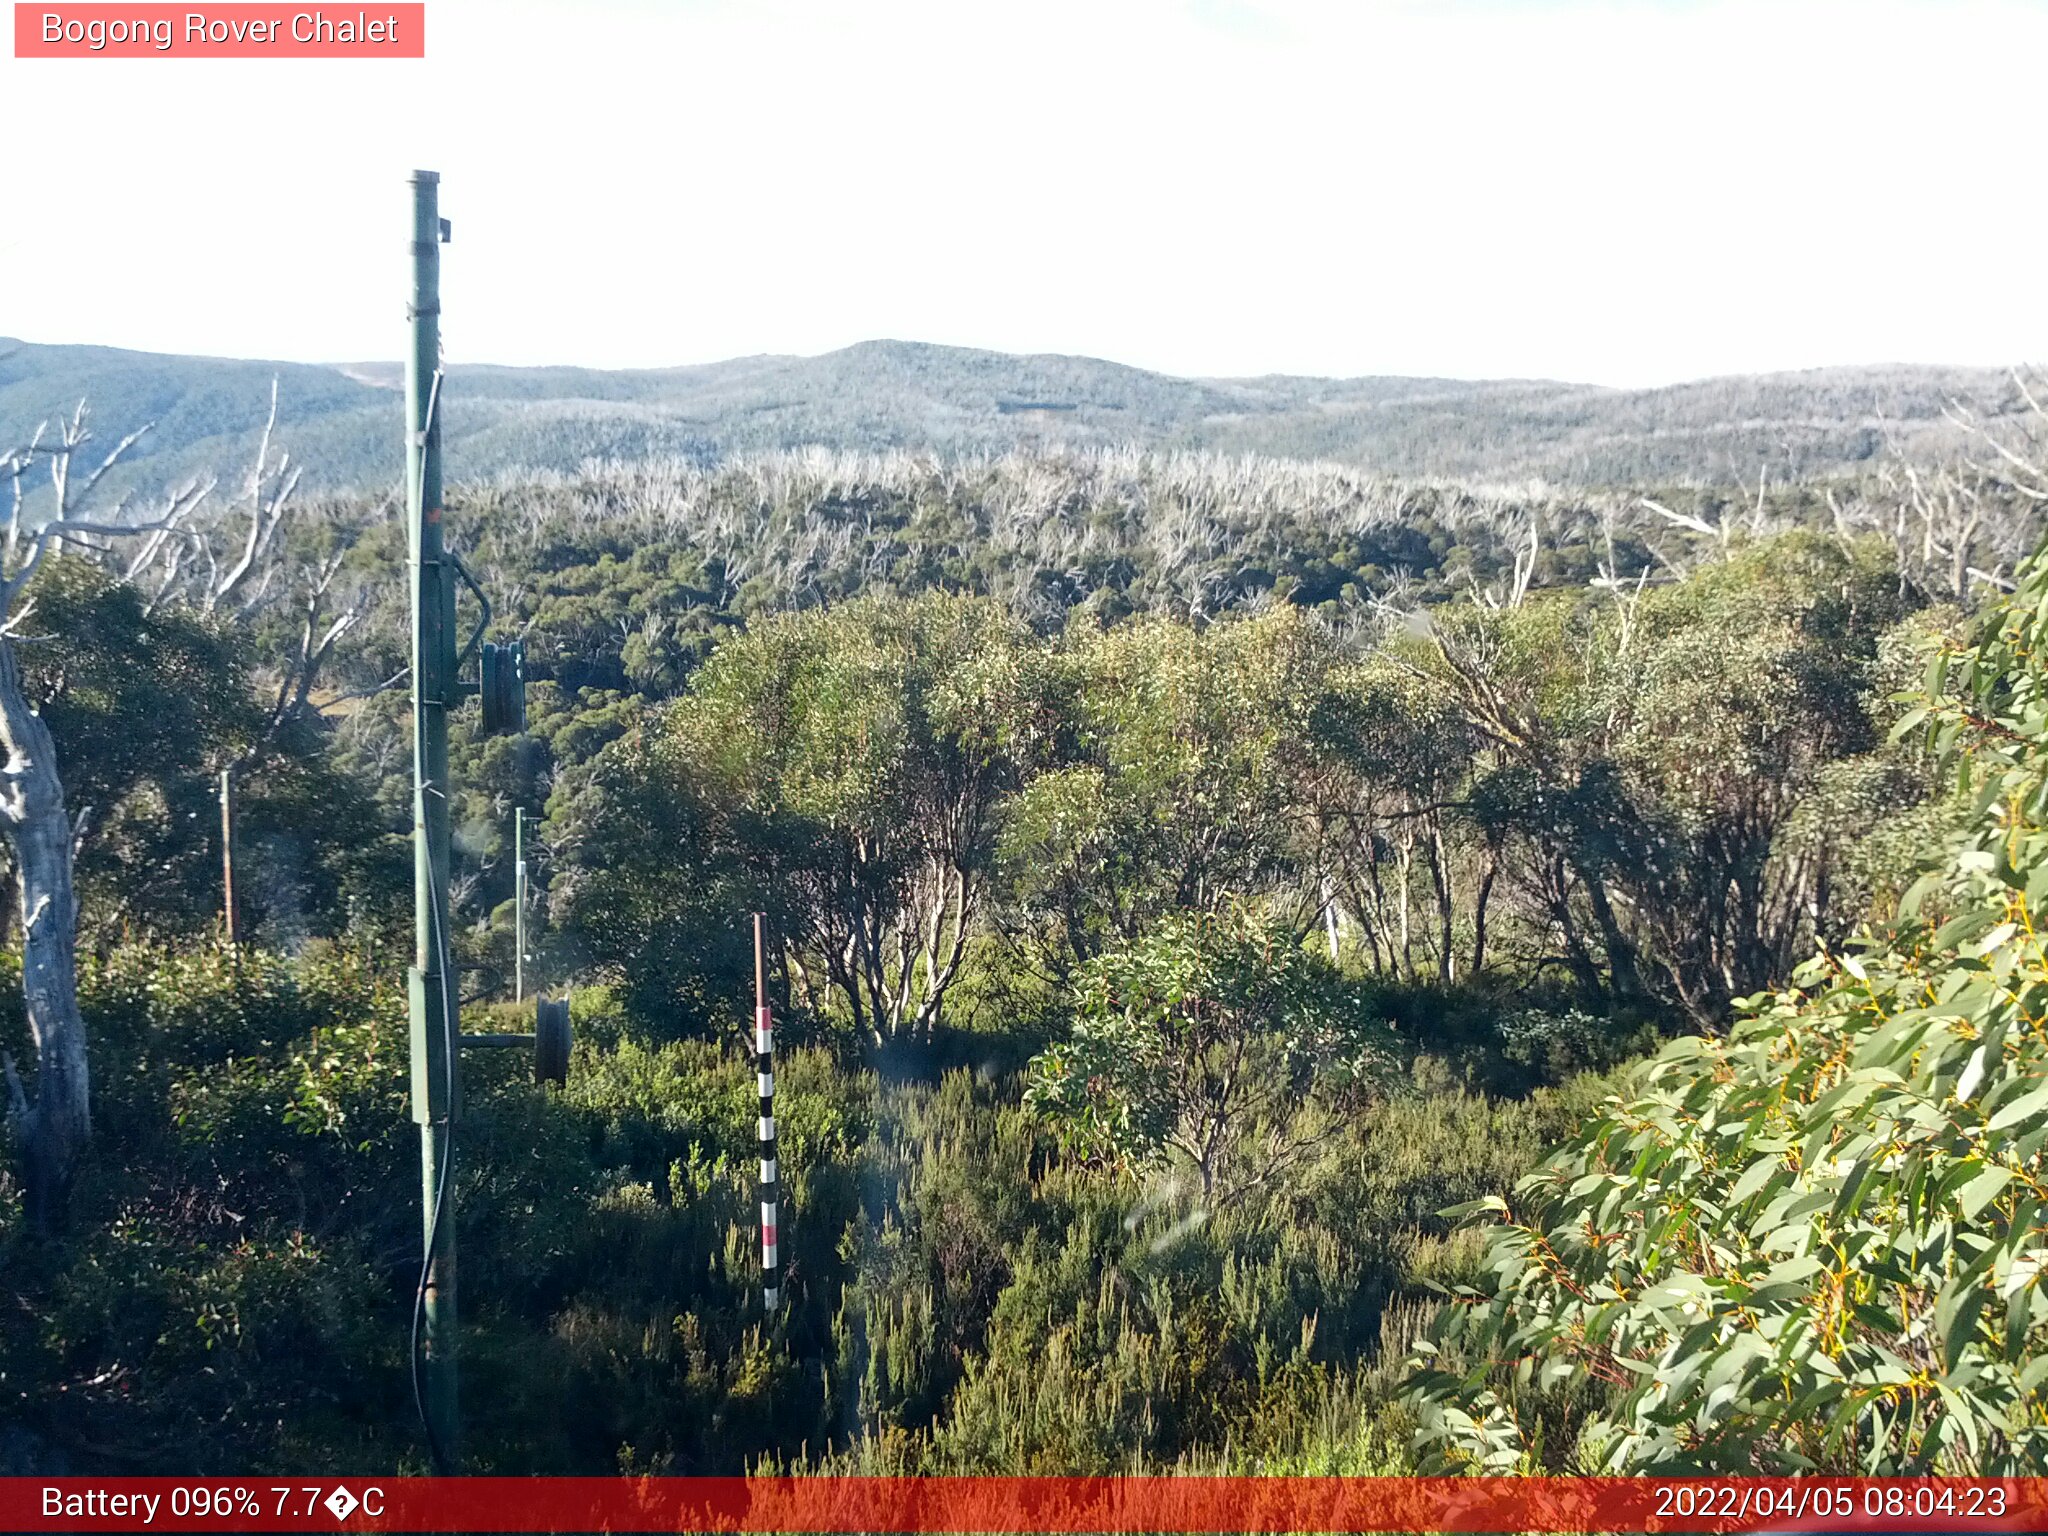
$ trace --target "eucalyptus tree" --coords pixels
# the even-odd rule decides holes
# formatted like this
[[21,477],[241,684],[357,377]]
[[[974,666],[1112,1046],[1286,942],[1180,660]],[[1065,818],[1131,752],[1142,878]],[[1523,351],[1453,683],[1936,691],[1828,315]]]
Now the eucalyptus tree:
[[1079,1154],[1095,1159],[1182,1164],[1194,1174],[1204,1203],[1225,1204],[1284,1177],[1338,1123],[1331,1115],[1349,1096],[1371,1090],[1392,1058],[1391,1039],[1357,985],[1303,946],[1297,927],[1235,901],[1216,909],[1168,916],[1132,942],[1107,949],[1078,970],[1073,987],[1074,1017],[1069,1033],[1033,1058],[1027,1074],[1026,1102]]
[[[1333,954],[1338,948],[1339,911],[1357,920],[1362,957],[1372,969],[1415,976],[1433,954],[1436,977],[1447,984],[1483,969],[1499,838],[1474,835],[1468,800],[1481,739],[1445,688],[1394,659],[1427,643],[1413,635],[1395,633],[1364,658],[1332,672],[1308,723],[1292,784],[1308,858],[1326,888]],[[1461,916],[1471,939],[1461,958],[1458,932]]]
[[[1676,582],[1613,592],[1535,592],[1516,607],[1467,604],[1434,612],[1428,645],[1389,648],[1383,656],[1454,703],[1481,748],[1464,812],[1500,857],[1499,868],[1536,924],[1535,953],[1562,961],[1586,991],[1609,1002],[1672,1003],[1701,1023],[1721,1018],[1732,999],[1782,978],[1816,938],[1836,936],[1849,916],[1832,902],[1834,854],[1794,833],[1837,764],[1881,754],[1873,686],[1883,637],[1908,615],[1890,560],[1877,545],[1798,533],[1742,544]],[[1833,844],[1852,843],[1913,798],[1910,774],[1834,831]]]
[[1011,942],[1056,975],[1115,944],[1133,939],[1166,913],[1215,910],[1237,897],[1277,897],[1306,928],[1322,904],[1297,855],[1289,763],[1304,751],[1319,690],[1338,655],[1332,637],[1313,617],[1281,606],[1257,617],[1197,627],[1159,617],[1071,635],[1055,655],[1054,676],[1065,725],[1055,742],[1056,753],[1024,789],[1004,821],[1002,847],[1008,877],[1005,922]]
[[1793,825],[1821,790],[1830,765],[1880,754],[1884,701],[1871,697],[1881,641],[1907,615],[1889,554],[1869,540],[1848,544],[1810,533],[1781,536],[1645,595],[1631,642],[1597,678],[1603,750],[1614,765],[1639,853],[1614,871],[1614,885],[1628,896],[1645,960],[1659,984],[1698,1020],[1716,1019],[1733,999],[1782,980],[1819,940],[1835,941],[1860,914],[1835,910],[1833,874],[1857,839],[1912,799],[1912,784],[1899,782],[1900,801],[1870,805],[1866,824],[1844,823],[1818,845],[1792,838]]
[[[767,616],[726,638],[645,737],[611,754],[627,781],[615,803],[629,808],[644,785],[689,809],[701,830],[689,845],[646,849],[649,858],[732,871],[732,891],[771,910],[797,999],[818,1014],[841,1008],[853,1028],[876,1042],[933,1031],[978,931],[1001,809],[1040,750],[1042,646],[993,601],[934,595]],[[582,873],[563,903],[571,926],[610,903],[657,918],[647,901],[626,892],[658,888],[660,870],[631,861]],[[590,834],[621,847],[600,810]]]
[[1510,1198],[1482,1199],[1465,1212],[1488,1231],[1482,1282],[1444,1307],[1410,1380],[1431,1461],[1441,1468],[1508,1468],[1533,1450],[1527,1431],[1566,1382],[1598,1393],[1561,1452],[1605,1471],[2023,1475],[2048,1461],[2048,1285],[2041,1212],[2048,1193],[2048,1037],[2039,1020],[2048,967],[2039,910],[2048,893],[2048,562],[2039,554],[2019,567],[2016,594],[1985,612],[1968,644],[1933,647],[1918,704],[1896,726],[1934,751],[1960,824],[1928,857],[1888,928],[1824,948],[1781,985],[1747,998],[1726,1038],[1679,1039]]

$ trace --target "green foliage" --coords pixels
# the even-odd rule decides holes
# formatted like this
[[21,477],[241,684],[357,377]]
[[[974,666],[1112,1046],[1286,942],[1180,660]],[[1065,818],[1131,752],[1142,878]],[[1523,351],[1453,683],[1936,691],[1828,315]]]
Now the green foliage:
[[[565,921],[624,972],[637,997],[649,999],[675,972],[673,949],[644,947],[650,931],[698,939],[722,921],[729,937],[708,944],[724,962],[724,996],[746,995],[733,913],[765,908],[792,955],[800,1002],[814,1018],[837,1008],[856,1032],[881,1040],[906,1032],[930,1034],[961,965],[993,852],[995,810],[1036,750],[1039,653],[1016,621],[990,601],[931,595],[893,605],[871,601],[768,618],[722,644],[652,735],[624,739],[595,764],[576,810],[586,831],[585,872],[564,891]],[[678,848],[694,852],[695,868],[677,865]]]
[[[458,1142],[469,1444],[480,1470],[732,1472],[750,1464],[921,1471],[1404,1471],[1413,1429],[1444,1464],[2005,1469],[2042,1457],[2040,1287],[2037,899],[2035,585],[1937,686],[1924,721],[1966,794],[1932,797],[1927,746],[1883,739],[1907,657],[1956,615],[1911,612],[1924,579],[1878,544],[1814,535],[1655,540],[1608,498],[1392,482],[1331,467],[1108,453],[941,461],[810,454],[473,486],[460,512],[501,616],[526,634],[536,678],[523,740],[455,731],[458,955],[487,996],[509,981],[512,807],[549,809],[529,835],[541,976],[576,993],[577,1063],[566,1091],[536,1089],[516,1052],[473,1055]],[[416,1458],[403,1353],[420,1237],[402,1007],[410,787],[402,623],[374,604],[346,634],[316,698],[262,740],[303,616],[279,606],[230,631],[61,559],[36,587],[48,633],[21,651],[81,810],[97,1147],[73,1244],[34,1245],[0,1183],[0,1256],[20,1297],[0,1336],[30,1461],[84,1455],[115,1469],[392,1466]],[[747,911],[771,914],[788,1307],[760,1315]],[[242,762],[240,894],[267,949],[191,947],[219,912],[214,770]],[[322,509],[299,545],[371,585],[399,571],[395,525],[352,503]],[[1497,1241],[1438,1212],[1493,1201],[1565,1135],[1576,1149],[1512,1196],[1517,1225]],[[1639,1077],[1622,1065],[1686,1017],[1719,1030],[1737,994],[1763,992],[1728,1038],[1688,1043]],[[1456,1293],[1413,1402],[1394,1400],[1396,1366],[1436,1314],[1431,1285]],[[1900,874],[1944,829],[1962,839],[1947,875],[1901,905]],[[1686,579],[1584,588],[1596,568],[1647,569],[1652,544],[1698,566]],[[1856,924],[1905,911],[1895,944],[1853,951]],[[1812,487],[1785,487],[1772,516],[1826,519]],[[1361,386],[1338,413],[1409,410]],[[1724,522],[1734,509],[1699,487],[1679,502]],[[0,1045],[25,1056],[18,1005],[6,1004]],[[472,442],[538,441],[479,418]],[[764,444],[805,415],[764,411]]]
[[1472,816],[1576,978],[1584,1001],[1625,1008],[1654,999],[1709,1025],[1724,1017],[1732,998],[1781,980],[1816,941],[1837,943],[1866,916],[1877,891],[1856,876],[1858,844],[1913,808],[1925,785],[1919,766],[1879,744],[1885,706],[1870,697],[1887,639],[1906,619],[1895,570],[1876,546],[1794,534],[1739,549],[1681,582],[1598,603],[1559,592],[1498,612],[1474,606],[1440,615],[1434,643],[1410,663],[1457,700],[1488,750],[1471,763]]
[[25,693],[51,726],[71,815],[83,818],[78,876],[96,917],[155,922],[184,903],[196,872],[212,864],[217,892],[218,824],[210,772],[251,740],[259,722],[250,687],[249,657],[234,636],[189,611],[151,611],[141,592],[81,558],[55,558],[41,566],[32,585],[25,633],[15,640]]
[[56,558],[41,568],[29,596],[33,629],[21,639],[23,687],[64,746],[68,793],[80,804],[113,808],[142,785],[202,767],[206,751],[234,741],[255,725],[245,660],[231,639],[188,611],[150,612],[140,591],[82,559]]
[[669,756],[644,733],[634,733],[604,750],[586,771],[557,786],[549,807],[555,844],[568,856],[551,892],[553,919],[568,933],[585,968],[618,978],[621,999],[635,1017],[669,1032],[713,1033],[737,1025],[751,986],[748,934],[736,915],[749,911],[757,888],[716,842],[716,810],[669,770]]
[[1055,700],[1062,716],[1051,755],[1004,814],[1002,851],[1022,932],[1057,970],[1134,935],[1165,913],[1213,908],[1234,894],[1262,892],[1290,878],[1289,787],[1282,765],[1304,746],[1308,717],[1335,651],[1326,632],[1296,610],[1284,608],[1271,615],[1200,629],[1159,619],[1135,621],[1099,633],[1083,629],[1051,655]]
[[[0,1330],[20,1431],[61,1459],[67,1446],[89,1447],[95,1465],[138,1468],[180,1461],[221,1472],[270,1457],[344,1465],[389,1464],[399,1451],[388,1427],[401,1409],[402,1338],[389,1325],[392,1268],[377,1255],[402,1256],[418,1227],[392,1196],[407,1187],[411,1159],[395,1128],[404,1125],[402,1005],[372,987],[365,954],[317,954],[295,964],[248,952],[148,950],[120,951],[81,977],[81,998],[95,1063],[96,1150],[81,1191],[78,1235],[65,1245],[36,1242],[21,1229],[16,1190],[0,1184],[0,1250],[17,1302]],[[18,1017],[0,1030],[18,1054]]]
[[[883,1040],[933,1035],[949,995],[1027,997],[1169,916],[1252,898],[1323,934],[1332,956],[1402,982],[1512,979],[1566,1008],[1620,1020],[1617,1038],[1675,1015],[1717,1024],[1737,993],[1781,980],[1815,941],[1834,943],[1886,903],[1901,856],[1929,824],[1924,758],[1881,742],[1878,685],[1911,632],[1891,567],[1873,546],[1794,536],[1735,549],[1685,582],[1615,598],[1551,593],[1514,606],[1445,605],[1427,627],[1348,640],[1298,607],[1198,626],[1149,617],[1040,637],[988,600],[929,595],[767,616],[720,644],[677,701],[557,781],[549,833],[559,856],[551,909],[565,954],[620,978],[636,1011],[684,1033],[724,1030],[747,990],[745,936],[732,913],[767,909],[791,959],[785,1017]],[[1590,1066],[1616,1059],[1588,1037],[1558,1057]]]
[[[1358,988],[1304,949],[1291,930],[1237,905],[1219,913],[1167,918],[1141,940],[1099,956],[1077,978],[1073,1031],[1031,1062],[1025,1102],[1060,1127],[1067,1144],[1085,1156],[1146,1160],[1170,1154],[1194,1168],[1204,1199],[1227,1203],[1252,1186],[1284,1176],[1326,1127],[1299,1128],[1305,1100],[1326,1115],[1364,1091],[1384,1064],[1389,1039],[1375,1024]],[[1239,1155],[1246,1141],[1257,1147],[1249,1159]]]
[[238,903],[244,923],[280,945],[341,933],[355,920],[374,926],[409,876],[410,854],[386,841],[369,785],[328,754],[320,732],[289,732],[264,744],[265,712],[255,689],[267,642],[188,605],[153,605],[143,592],[84,558],[55,557],[38,568],[17,649],[25,693],[52,729],[69,812],[79,828],[76,870],[86,934],[190,936],[218,929],[222,899],[218,770],[232,764],[237,774]]
[[1785,990],[1756,997],[1725,1039],[1682,1039],[1664,1050],[1634,1097],[1614,1102],[1508,1201],[1482,1203],[1505,1220],[1490,1241],[1487,1281],[1444,1312],[1431,1352],[1454,1351],[1470,1364],[1460,1372],[1424,1365],[1413,1383],[1439,1463],[1505,1467],[1528,1453],[1545,1389],[1589,1375],[1607,1390],[1563,1454],[1606,1469],[2022,1473],[2048,1459],[2048,1290],[2043,1147],[2048,1144],[2048,955],[2036,934],[2035,912],[2048,888],[2048,681],[2040,659],[2048,615],[2048,561],[2035,558],[2013,597],[1989,610],[1969,647],[1934,651],[1920,701],[1900,729],[1924,729],[1964,809],[1963,823],[1905,898],[1894,930],[1805,963]]
[[[1280,1128],[1309,1142],[1294,1178],[1213,1206],[1180,1187],[1062,1154],[1010,1076],[955,1070],[936,1082],[890,1080],[814,1046],[778,1058],[788,1305],[770,1327],[759,1314],[751,1059],[708,1042],[652,1038],[610,997],[579,992],[577,1063],[567,1091],[536,1090],[514,1053],[473,1054],[457,1148],[466,1288],[465,1408],[471,1462],[481,1470],[736,1472],[750,1463],[984,1472],[1178,1465],[1187,1469],[1400,1471],[1408,1420],[1389,1404],[1383,1338],[1397,1354],[1421,1322],[1413,1296],[1425,1279],[1470,1278],[1471,1262],[1433,1210],[1501,1189],[1580,1113],[1579,1099],[1496,1100],[1455,1091],[1394,1089],[1335,1122],[1306,1109]],[[419,1464],[403,1351],[420,1236],[398,960],[315,945],[297,961],[258,952],[121,950],[87,972],[83,996],[100,1078],[100,1134],[73,1242],[41,1245],[24,1233],[14,1190],[0,1185],[0,1252],[18,1303],[0,1318],[0,1343],[14,1400],[9,1456],[126,1469],[284,1464],[327,1472]]]

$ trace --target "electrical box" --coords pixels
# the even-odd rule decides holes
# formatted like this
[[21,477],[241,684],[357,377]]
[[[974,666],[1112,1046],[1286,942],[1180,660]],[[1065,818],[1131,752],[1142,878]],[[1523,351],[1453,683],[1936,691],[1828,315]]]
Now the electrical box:
[[413,1121],[425,1125],[460,1116],[460,1073],[450,1073],[448,1057],[449,1034],[444,1019],[445,992],[438,984],[430,990],[425,974],[417,967],[407,968],[411,1046],[410,1104]]
[[483,730],[486,735],[518,734],[526,730],[522,642],[514,641],[502,645],[486,643],[481,646],[479,689]]
[[536,1081],[560,1084],[566,1083],[571,1049],[570,1004],[568,998],[554,1001],[536,998],[535,1066]]

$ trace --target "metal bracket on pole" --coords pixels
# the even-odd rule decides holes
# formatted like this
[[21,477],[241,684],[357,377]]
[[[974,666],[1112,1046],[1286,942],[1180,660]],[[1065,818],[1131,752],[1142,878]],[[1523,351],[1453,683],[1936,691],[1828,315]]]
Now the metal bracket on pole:
[[490,621],[493,611],[485,590],[458,555],[452,551],[446,551],[446,556],[457,575],[476,597],[481,610],[477,623],[457,659],[457,671],[463,669],[477,652]]

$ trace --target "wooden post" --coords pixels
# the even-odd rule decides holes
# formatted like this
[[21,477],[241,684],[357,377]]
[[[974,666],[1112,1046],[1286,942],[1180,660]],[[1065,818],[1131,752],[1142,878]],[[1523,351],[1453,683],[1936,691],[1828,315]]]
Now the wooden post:
[[229,947],[239,943],[239,930],[234,868],[235,794],[232,769],[222,769],[220,776],[221,835],[223,868],[224,936]]

